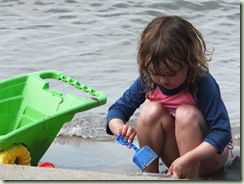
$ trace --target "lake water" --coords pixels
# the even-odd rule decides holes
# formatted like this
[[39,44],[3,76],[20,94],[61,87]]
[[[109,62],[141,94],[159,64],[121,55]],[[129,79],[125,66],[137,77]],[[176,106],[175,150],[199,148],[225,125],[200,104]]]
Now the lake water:
[[[208,49],[214,48],[215,52],[209,65],[210,71],[220,85],[222,96],[227,108],[234,131],[234,139],[238,141],[240,137],[240,85],[240,2],[232,0],[215,1],[211,0],[198,1],[178,0],[167,0],[160,2],[156,0],[123,1],[99,0],[86,1],[82,0],[27,0],[0,0],[0,54],[0,80],[27,73],[44,70],[57,70],[73,78],[94,88],[105,92],[108,96],[108,101],[106,105],[91,110],[76,114],[74,118],[70,123],[66,123],[58,134],[63,137],[77,137],[82,140],[103,141],[114,141],[114,137],[106,135],[105,128],[105,119],[108,108],[129,86],[135,80],[138,75],[136,60],[138,42],[141,32],[152,19],[163,14],[184,16],[203,33]],[[56,83],[52,86],[65,93],[72,93],[83,96],[81,92],[60,83]],[[129,123],[134,123],[139,112],[137,111]]]

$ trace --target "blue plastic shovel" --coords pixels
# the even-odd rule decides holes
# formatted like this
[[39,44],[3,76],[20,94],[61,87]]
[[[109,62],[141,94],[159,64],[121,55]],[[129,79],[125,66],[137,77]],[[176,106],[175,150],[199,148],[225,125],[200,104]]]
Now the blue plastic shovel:
[[122,145],[127,146],[129,145],[131,147],[136,151],[136,153],[133,158],[133,162],[143,171],[145,170],[145,168],[149,166],[158,156],[149,146],[143,146],[142,148],[138,149],[133,143],[129,142],[127,141],[129,140],[124,140],[122,134],[121,134],[117,136],[116,140],[122,144]]

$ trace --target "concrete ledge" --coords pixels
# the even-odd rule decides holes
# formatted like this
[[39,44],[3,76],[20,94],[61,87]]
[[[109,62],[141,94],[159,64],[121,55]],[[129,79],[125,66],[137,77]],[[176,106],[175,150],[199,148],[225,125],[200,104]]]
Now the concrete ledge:
[[0,164],[0,180],[173,180],[173,177],[168,177],[162,174],[154,174],[150,175],[136,174],[131,175],[125,174],[106,173],[100,172],[87,171],[79,170],[59,169],[53,168],[44,168],[40,167],[24,166],[16,165]]

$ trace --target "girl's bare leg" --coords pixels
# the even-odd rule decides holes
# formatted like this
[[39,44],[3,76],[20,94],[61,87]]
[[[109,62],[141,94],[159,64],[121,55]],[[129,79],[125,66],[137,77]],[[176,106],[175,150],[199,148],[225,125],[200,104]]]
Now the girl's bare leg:
[[[206,123],[202,114],[196,107],[190,105],[184,104],[177,108],[175,119],[176,117],[175,126],[176,126],[175,131],[176,138],[180,156],[184,155],[187,152],[195,148],[200,144],[201,144],[204,139],[204,137],[208,134],[210,130]],[[210,158],[203,161],[197,165],[195,165],[195,169],[196,171],[200,170],[197,174],[198,176],[202,176],[211,174],[219,170],[223,165],[228,157],[228,151],[226,151],[222,154],[215,153],[217,154],[215,156]]]
[[[179,157],[179,155],[174,132],[175,130],[174,120],[160,103],[156,102],[149,102],[144,106],[138,119],[137,126],[137,134],[140,146],[141,147],[147,145],[151,147],[162,159],[165,165],[169,167],[174,160]],[[146,168],[145,172],[152,172],[157,173],[159,172],[158,165],[159,159],[156,159],[150,166]]]
[[176,138],[179,150],[180,156],[184,155],[187,152],[193,149],[199,145],[200,144],[201,144],[206,134],[208,133],[209,129],[207,125],[201,112],[195,107],[191,105],[190,105],[185,104],[178,107],[175,114],[175,127],[176,125],[175,132]]

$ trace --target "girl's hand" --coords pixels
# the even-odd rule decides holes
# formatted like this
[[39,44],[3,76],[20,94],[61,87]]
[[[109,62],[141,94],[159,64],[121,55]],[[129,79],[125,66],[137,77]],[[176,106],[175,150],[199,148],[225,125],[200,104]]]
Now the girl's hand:
[[169,168],[167,174],[168,176],[172,175],[177,179],[194,179],[198,178],[198,174],[200,162],[196,163],[191,162],[190,160],[184,157],[184,155],[174,161]]
[[136,129],[129,125],[125,124],[123,126],[122,124],[119,128],[119,134],[122,134],[125,139],[128,139],[128,142],[133,142],[134,138],[136,135],[137,134]]
[[[122,134],[124,138],[128,140],[128,142],[133,142],[134,138],[135,137],[137,132],[136,132],[135,128],[132,127],[132,126],[125,124],[126,123],[122,121],[122,120],[118,118],[115,118],[111,120],[110,121],[108,125],[112,133],[117,136],[120,134]],[[127,147],[130,148],[130,146]]]

